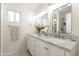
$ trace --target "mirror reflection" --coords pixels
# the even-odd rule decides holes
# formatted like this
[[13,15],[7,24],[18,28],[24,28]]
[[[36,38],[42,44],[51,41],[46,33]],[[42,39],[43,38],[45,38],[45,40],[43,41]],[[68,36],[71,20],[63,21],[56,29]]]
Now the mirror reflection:
[[46,27],[48,26],[48,14],[47,13],[42,16],[41,17],[41,24]]
[[67,4],[53,11],[52,16],[52,29],[53,33],[71,33],[71,4]]

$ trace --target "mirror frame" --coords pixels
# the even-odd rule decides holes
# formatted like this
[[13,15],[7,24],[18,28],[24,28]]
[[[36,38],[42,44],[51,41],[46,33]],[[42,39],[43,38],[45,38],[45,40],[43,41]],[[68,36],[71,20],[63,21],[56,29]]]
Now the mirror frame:
[[53,25],[54,27],[53,22],[53,12],[58,10],[59,12],[59,8],[63,8],[63,7],[68,5],[69,4],[70,4],[71,8],[71,33],[62,33],[65,34],[72,34],[72,4],[71,3],[68,3],[60,7],[53,10],[52,13],[52,31],[54,34],[53,29]]

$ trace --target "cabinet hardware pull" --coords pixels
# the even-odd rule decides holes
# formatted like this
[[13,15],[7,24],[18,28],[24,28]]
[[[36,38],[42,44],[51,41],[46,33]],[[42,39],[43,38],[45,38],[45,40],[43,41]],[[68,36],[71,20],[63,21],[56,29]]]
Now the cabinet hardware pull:
[[44,49],[48,50],[47,46],[46,48],[45,46]]

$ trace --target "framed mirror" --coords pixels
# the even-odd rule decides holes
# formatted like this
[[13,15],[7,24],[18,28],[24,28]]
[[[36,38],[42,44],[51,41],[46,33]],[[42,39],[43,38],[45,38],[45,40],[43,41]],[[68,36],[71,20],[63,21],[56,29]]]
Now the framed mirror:
[[41,24],[46,27],[48,27],[48,13],[47,13],[41,16]]
[[71,27],[72,23],[71,24],[72,20],[71,17],[72,19],[71,15],[72,13],[71,8],[71,4],[67,4],[63,6],[62,6],[59,8],[53,11],[52,16],[52,32],[55,33],[71,33],[72,31]]

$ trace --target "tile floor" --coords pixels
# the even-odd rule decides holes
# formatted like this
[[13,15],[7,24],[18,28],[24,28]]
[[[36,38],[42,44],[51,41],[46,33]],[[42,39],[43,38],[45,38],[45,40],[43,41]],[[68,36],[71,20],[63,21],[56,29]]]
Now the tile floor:
[[6,56],[30,56],[30,54],[26,51],[20,51],[22,52],[18,52],[14,54],[8,55]]

